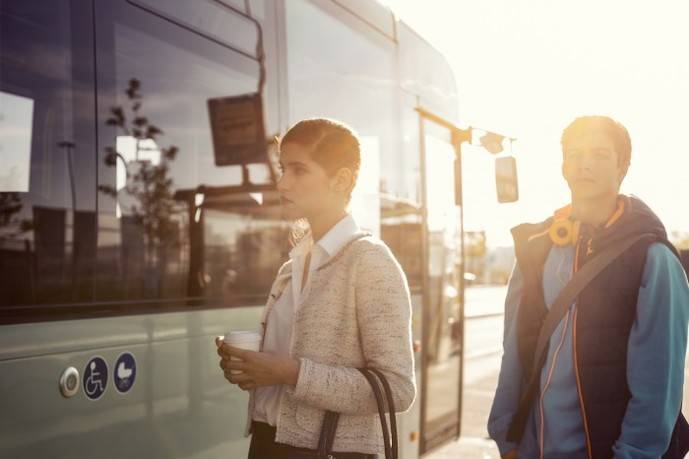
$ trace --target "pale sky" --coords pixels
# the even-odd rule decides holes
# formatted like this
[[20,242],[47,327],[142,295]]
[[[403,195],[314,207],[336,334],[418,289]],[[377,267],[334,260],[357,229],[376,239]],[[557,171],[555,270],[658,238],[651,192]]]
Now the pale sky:
[[635,194],[647,202],[662,219],[668,230],[689,231],[689,206],[685,201],[689,191],[689,147],[686,141],[689,117],[689,1],[524,0],[384,0],[398,15],[444,53],[454,70],[459,93],[461,126],[478,126],[519,139],[514,145],[519,170],[520,198],[519,203],[498,205],[496,201],[491,158],[485,151],[469,148],[465,157],[465,216],[467,229],[486,229],[489,245],[510,245],[509,227],[524,221],[540,221],[569,200],[569,192],[560,172],[561,158],[559,139],[562,129],[575,117],[586,114],[603,114],[611,116],[624,124],[632,137],[632,164],[621,191]]

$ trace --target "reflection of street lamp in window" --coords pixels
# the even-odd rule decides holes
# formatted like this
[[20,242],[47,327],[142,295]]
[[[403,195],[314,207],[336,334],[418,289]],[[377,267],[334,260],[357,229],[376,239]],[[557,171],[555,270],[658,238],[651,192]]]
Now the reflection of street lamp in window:
[[75,147],[75,143],[70,141],[61,141],[57,144],[59,148],[67,150],[66,154],[68,163],[68,171],[70,179],[70,183],[72,202],[72,210],[75,211],[76,209],[76,195],[74,177],[72,151]]
[[76,277],[77,255],[77,244],[75,231],[76,227],[76,192],[75,188],[73,164],[72,152],[75,147],[75,143],[67,140],[58,142],[57,146],[62,149],[67,149],[66,153],[68,164],[68,170],[70,181],[72,208],[72,238],[71,261],[72,261],[71,272],[72,299],[76,301]]

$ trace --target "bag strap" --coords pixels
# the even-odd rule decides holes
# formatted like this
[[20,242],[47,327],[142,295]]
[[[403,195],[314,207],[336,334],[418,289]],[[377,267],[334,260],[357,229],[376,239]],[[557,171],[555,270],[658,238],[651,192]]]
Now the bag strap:
[[398,459],[398,440],[396,418],[396,411],[391,389],[388,380],[380,370],[373,368],[368,369],[378,377],[382,384],[384,389],[387,401],[387,406],[389,415],[392,445],[392,455],[393,459]]
[[[357,370],[365,377],[372,389],[375,397],[382,429],[385,449],[385,459],[397,459],[399,452],[396,419],[396,411],[391,389],[388,380],[381,371],[373,368],[358,368]],[[338,422],[339,420],[339,413],[330,411],[326,411],[319,438],[317,450],[317,457],[325,459],[331,454]],[[387,409],[390,419],[390,430],[385,416],[386,410],[385,402],[387,405]],[[383,397],[383,390],[385,393],[385,400]],[[380,384],[383,388],[382,392]]]
[[650,235],[640,234],[610,246],[602,251],[599,255],[593,258],[579,270],[575,272],[571,279],[559,293],[552,304],[539,333],[535,352],[534,366],[531,373],[531,379],[537,378],[540,373],[541,361],[546,353],[550,337],[556,329],[571,305],[584,288],[608,266],[628,249],[640,240]]
[[385,459],[396,459],[392,452],[390,439],[390,435],[385,414],[384,400],[378,382],[369,369],[365,368],[357,368],[367,380],[373,390],[376,401],[383,434],[384,445],[385,449]]
[[320,458],[327,459],[332,451],[332,448],[339,419],[339,413],[327,411],[323,422],[317,449],[317,457]]

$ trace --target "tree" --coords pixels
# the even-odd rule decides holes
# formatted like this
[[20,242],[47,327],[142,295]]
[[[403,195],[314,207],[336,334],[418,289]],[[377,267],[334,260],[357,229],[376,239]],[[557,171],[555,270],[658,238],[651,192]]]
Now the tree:
[[[138,160],[141,142],[146,141],[154,141],[165,133],[146,117],[142,115],[143,97],[139,80],[131,79],[125,92],[129,104],[128,111],[120,106],[110,107],[110,116],[106,121],[107,125],[116,127],[125,135],[135,139],[136,149],[136,161],[128,161],[112,145],[105,148],[105,164],[113,168],[120,159],[124,165],[126,173],[126,185],[119,191],[112,185],[99,185],[99,191],[117,200],[119,193],[125,193],[133,198],[130,207],[122,211],[134,217],[135,222],[143,226],[147,256],[150,263],[158,253],[158,258],[164,257],[165,247],[177,241],[178,226],[173,216],[180,211],[173,197],[173,180],[169,176],[169,163],[175,160],[179,152],[175,145],[160,149],[161,157],[158,165],[149,160]],[[137,165],[136,170],[130,171],[132,163]]]

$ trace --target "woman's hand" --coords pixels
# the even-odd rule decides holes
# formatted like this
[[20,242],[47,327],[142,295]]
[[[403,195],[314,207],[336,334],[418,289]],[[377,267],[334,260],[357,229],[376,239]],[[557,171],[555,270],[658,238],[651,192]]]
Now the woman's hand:
[[[226,378],[230,383],[238,385],[242,390],[251,390],[258,386],[281,385],[296,385],[300,366],[299,360],[286,356],[282,356],[266,352],[257,352],[240,349],[227,345],[221,338],[216,338],[217,353],[221,357],[220,366],[223,370]],[[232,374],[230,370],[241,371],[241,374]],[[242,360],[231,360],[231,356]]]

